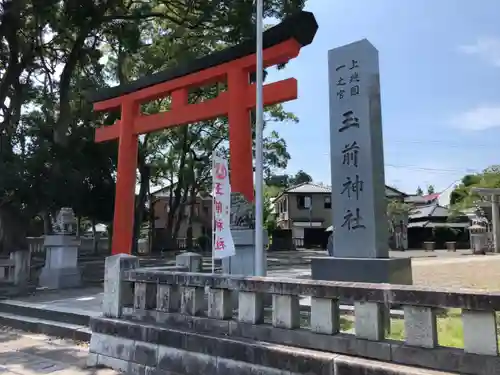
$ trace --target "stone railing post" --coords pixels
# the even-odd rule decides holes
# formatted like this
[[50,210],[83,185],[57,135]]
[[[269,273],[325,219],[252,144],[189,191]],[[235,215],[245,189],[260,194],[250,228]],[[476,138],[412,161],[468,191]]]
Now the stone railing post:
[[273,326],[279,328],[294,329],[300,327],[300,311],[299,296],[293,295],[283,295],[273,294],[272,299],[272,322]]
[[435,309],[429,307],[411,306],[403,306],[404,313],[405,341],[406,345],[418,346],[428,348],[433,348],[437,346],[438,342],[437,333],[436,314]]
[[126,306],[133,305],[134,297],[132,283],[128,282],[122,280],[122,276],[125,271],[137,268],[139,267],[139,260],[137,257],[126,254],[119,254],[105,258],[104,292],[102,306],[103,315],[112,318],[117,318],[121,317],[123,309]]
[[157,284],[153,283],[136,282],[134,286],[134,309],[145,310],[156,309],[157,305]]
[[478,354],[483,354],[497,356],[498,354],[498,343],[497,334],[496,315],[495,311],[479,311],[462,309],[462,319],[464,338],[464,351],[469,353]]
[[22,287],[27,285],[29,281],[30,273],[30,261],[31,259],[29,250],[21,250],[13,252],[9,255],[14,264],[13,276],[8,275],[12,280],[16,286]]
[[245,323],[256,324],[262,323],[264,319],[264,312],[263,297],[261,294],[253,292],[247,292],[239,291],[238,296],[238,320]]
[[208,316],[212,318],[223,320],[232,318],[233,314],[233,300],[232,295],[230,290],[224,289],[210,288],[208,294]]
[[385,326],[386,318],[384,314],[385,310],[381,304],[372,302],[354,302],[355,320],[355,333],[357,337],[370,340],[377,341],[383,340],[385,335]]
[[321,298],[311,297],[311,331],[323,334],[335,334],[339,332],[340,328],[340,312],[338,299]]
[[183,314],[195,316],[200,314],[203,310],[205,306],[205,293],[204,288],[200,287],[194,287],[180,286],[181,302],[181,313]]
[[175,312],[179,311],[180,305],[180,293],[178,285],[157,284],[156,309],[162,312]]

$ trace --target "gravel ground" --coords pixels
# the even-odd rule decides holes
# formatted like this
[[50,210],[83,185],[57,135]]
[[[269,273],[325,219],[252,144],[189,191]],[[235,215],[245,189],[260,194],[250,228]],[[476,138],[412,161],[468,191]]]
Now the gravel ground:
[[456,287],[476,289],[481,290],[500,291],[500,256],[496,255],[494,256],[491,255],[487,256],[468,256],[463,258],[451,259],[412,259],[413,280],[414,284],[419,285],[442,287]]

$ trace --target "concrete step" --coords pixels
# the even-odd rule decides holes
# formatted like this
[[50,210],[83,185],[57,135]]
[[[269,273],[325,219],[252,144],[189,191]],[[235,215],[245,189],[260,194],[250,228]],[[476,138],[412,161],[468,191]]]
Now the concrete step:
[[0,302],[0,313],[7,313],[22,317],[34,318],[74,325],[83,326],[89,326],[90,316],[79,311],[70,311],[67,309],[47,309],[29,304],[16,300],[4,300]]
[[[84,325],[78,325],[33,317],[4,312],[0,312],[0,325],[1,325],[28,332],[44,334],[50,336],[88,342],[91,336],[91,332],[89,327]],[[52,315],[57,315],[53,311]]]
[[30,294],[34,292],[36,290],[36,286],[31,284],[29,284],[21,288],[14,285],[13,283],[9,282],[0,282],[0,300],[3,299],[10,298],[22,295]]

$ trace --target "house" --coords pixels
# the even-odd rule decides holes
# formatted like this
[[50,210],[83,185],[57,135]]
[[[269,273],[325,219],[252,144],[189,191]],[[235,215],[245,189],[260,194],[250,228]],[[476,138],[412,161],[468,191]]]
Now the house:
[[409,195],[404,199],[405,203],[407,203],[414,206],[424,206],[433,204],[438,203],[440,195],[440,193],[432,193],[434,194],[423,195],[419,195],[415,194]]
[[[152,206],[154,215],[155,247],[165,248],[170,239],[168,238],[167,227],[169,215],[170,201],[169,186],[152,193]],[[192,235],[194,239],[204,235],[210,235],[212,224],[212,199],[210,195],[204,194],[198,194],[195,199],[193,211],[192,225]],[[177,234],[177,247],[182,248],[186,238],[190,221],[191,205],[192,198],[188,197],[181,216],[179,230]],[[175,218],[177,220],[178,214]]]
[[450,211],[445,207],[438,204],[437,198],[432,204],[420,205],[415,205],[414,209],[410,212],[408,227],[408,236],[409,248],[423,248],[423,242],[427,242],[431,241],[436,242],[437,248],[444,248],[446,241],[457,241],[463,243],[468,243],[468,234],[469,220],[466,215],[459,215],[450,220]]
[[[284,190],[281,194],[273,200],[276,214],[277,227],[281,229],[288,229],[292,230],[292,238],[301,238],[311,246],[321,246],[324,240],[325,230],[332,225],[332,215],[331,188],[313,183],[303,183]],[[386,186],[386,197],[389,199],[396,199],[403,201],[406,195],[394,188]],[[313,243],[315,237],[318,243]]]

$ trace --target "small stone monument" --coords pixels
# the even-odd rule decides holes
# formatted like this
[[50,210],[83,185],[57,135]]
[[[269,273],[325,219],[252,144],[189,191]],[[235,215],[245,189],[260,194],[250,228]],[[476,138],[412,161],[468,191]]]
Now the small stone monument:
[[472,250],[474,254],[484,254],[488,247],[488,227],[489,225],[488,220],[483,212],[480,207],[476,207],[476,211],[474,216],[472,217],[471,222],[472,225],[468,228],[470,235],[470,245]]
[[[236,255],[222,259],[222,264],[223,272],[227,274],[250,276],[256,275],[255,254],[255,222],[254,205],[246,200],[242,194],[238,193],[231,193],[231,231],[235,247]],[[264,245],[267,245],[268,239],[267,233],[264,229]],[[266,250],[264,253],[264,270],[266,270]]]
[[330,137],[333,226],[335,230],[332,249],[333,256],[329,257],[313,258],[311,262],[312,278],[316,280],[406,284],[412,284],[411,260],[406,258],[389,258],[387,206],[385,194],[385,184],[378,51],[368,40],[364,39],[329,51],[328,55],[330,99]]
[[62,208],[53,222],[53,235],[45,235],[44,245],[46,252],[46,256],[45,265],[40,275],[39,282],[39,286],[51,289],[55,289],[77,287],[81,285],[81,275],[78,266],[78,251],[80,243],[76,236],[76,226],[77,222],[72,208]]

